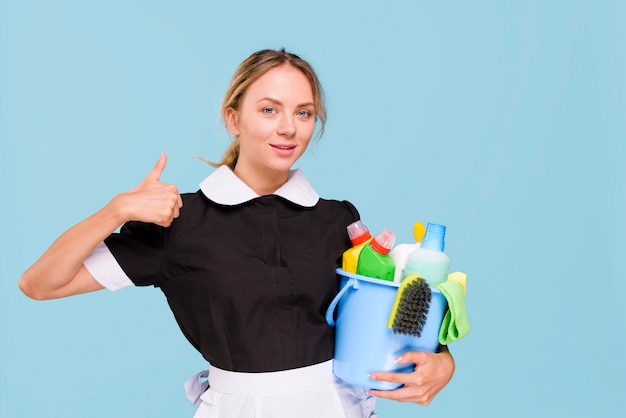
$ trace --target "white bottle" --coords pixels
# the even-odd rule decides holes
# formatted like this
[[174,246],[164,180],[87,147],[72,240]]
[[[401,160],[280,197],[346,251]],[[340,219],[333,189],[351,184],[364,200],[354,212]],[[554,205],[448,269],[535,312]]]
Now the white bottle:
[[416,243],[406,243],[398,244],[390,251],[389,256],[394,260],[396,267],[394,275],[394,282],[401,282],[403,277],[406,277],[403,273],[407,260],[409,254],[420,247],[420,243],[424,235],[426,228],[421,222],[415,222],[413,229],[413,233]]

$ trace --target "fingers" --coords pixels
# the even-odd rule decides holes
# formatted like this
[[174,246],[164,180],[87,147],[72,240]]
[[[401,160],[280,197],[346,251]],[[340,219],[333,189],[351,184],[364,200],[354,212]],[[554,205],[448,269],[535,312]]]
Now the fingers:
[[180,214],[180,210],[183,205],[182,199],[177,187],[172,184],[168,184],[161,182],[160,178],[167,163],[167,156],[163,151],[158,160],[150,172],[135,188],[124,194],[123,204],[125,216],[128,220],[132,220],[153,223],[165,227],[169,227],[172,223]]
[[[376,372],[369,375],[371,379],[405,384],[410,382],[410,374],[406,373],[378,372]],[[422,352],[405,352],[394,360],[395,364],[409,364],[413,363],[416,367],[424,363],[426,353]]]
[[174,202],[171,211],[170,225],[172,223],[174,219],[178,218],[180,215],[180,209],[181,209],[183,205],[181,196],[178,194],[178,190],[176,188],[176,198]]
[[406,384],[412,382],[412,378],[410,373],[400,373],[380,372],[376,372],[369,375],[369,379],[375,380],[394,383],[402,384]]
[[167,157],[165,153],[166,152],[162,152],[159,158],[159,159],[153,168],[145,179],[146,180],[150,180],[159,181],[162,173],[167,163]]
[[401,402],[412,402],[424,405],[430,400],[424,399],[424,403],[420,402],[415,402],[415,394],[409,389],[405,387],[401,387],[394,390],[371,390],[367,393],[378,398],[382,398],[396,401]]
[[417,365],[423,364],[427,359],[428,355],[432,353],[420,352],[406,352],[394,360],[396,364],[405,364],[414,363]]
[[164,185],[167,190],[167,197],[163,196],[160,200],[161,204],[159,205],[162,209],[159,217],[153,221],[155,224],[166,227],[170,226],[174,220],[180,216],[180,210],[183,205],[181,197],[175,185]]
[[413,373],[398,373],[380,372],[372,373],[369,377],[374,380],[385,381],[404,385],[398,389],[390,391],[369,390],[371,395],[403,402],[413,402],[422,405],[428,405],[450,380],[454,371],[454,362],[449,354],[422,352],[406,352],[394,361],[398,364],[407,364],[414,363]]
[[421,378],[413,373],[377,373],[378,380],[395,383],[402,384],[402,386],[394,390],[372,390],[368,391],[369,394],[376,397],[383,398],[400,402],[412,402],[424,406],[428,405],[433,399],[434,395],[429,385]]

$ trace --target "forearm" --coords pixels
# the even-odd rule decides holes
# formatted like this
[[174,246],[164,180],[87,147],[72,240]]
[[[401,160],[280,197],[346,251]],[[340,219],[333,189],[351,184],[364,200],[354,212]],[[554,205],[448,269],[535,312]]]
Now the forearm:
[[83,262],[98,244],[125,222],[124,217],[116,198],[100,210],[76,225],[69,229],[56,239],[53,243],[44,253],[22,276],[19,282],[20,289],[28,296],[35,299],[45,299],[67,295],[59,295],[55,293],[66,286],[75,279],[81,268]]
[[57,298],[100,289],[103,288],[83,266],[83,262],[98,244],[124,223],[131,220],[152,223],[165,227],[170,226],[174,218],[179,216],[182,200],[175,185],[162,183],[159,178],[168,160],[163,152],[159,159],[146,178],[134,189],[118,195],[99,211],[62,234],[39,259],[22,276],[19,283],[20,289],[28,296],[35,299]]

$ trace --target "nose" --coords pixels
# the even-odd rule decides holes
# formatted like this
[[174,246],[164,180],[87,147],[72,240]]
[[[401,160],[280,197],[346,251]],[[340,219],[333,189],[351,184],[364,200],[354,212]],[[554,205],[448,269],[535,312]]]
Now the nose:
[[293,137],[296,132],[296,126],[295,122],[294,117],[288,114],[283,114],[281,117],[277,132],[279,135],[287,137]]

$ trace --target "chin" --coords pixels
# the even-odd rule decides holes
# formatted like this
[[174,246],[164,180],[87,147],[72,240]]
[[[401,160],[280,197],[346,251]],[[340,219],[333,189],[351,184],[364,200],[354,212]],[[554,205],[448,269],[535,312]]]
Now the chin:
[[284,161],[286,160],[276,162],[269,167],[274,171],[279,172],[289,172],[293,167],[298,160],[299,159],[289,159],[288,161]]
[[294,164],[288,164],[290,165],[285,164],[283,165],[275,165],[269,168],[274,172],[277,173],[289,173],[289,172],[292,168]]

